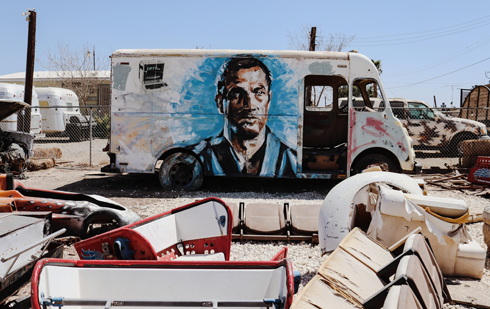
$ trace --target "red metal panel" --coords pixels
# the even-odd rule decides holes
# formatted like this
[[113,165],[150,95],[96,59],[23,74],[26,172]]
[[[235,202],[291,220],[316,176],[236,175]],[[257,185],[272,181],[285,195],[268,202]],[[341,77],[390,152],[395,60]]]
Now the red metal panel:
[[483,156],[479,156],[476,163],[475,167],[471,168],[470,172],[468,176],[468,180],[469,182],[485,184],[490,184],[490,157]]

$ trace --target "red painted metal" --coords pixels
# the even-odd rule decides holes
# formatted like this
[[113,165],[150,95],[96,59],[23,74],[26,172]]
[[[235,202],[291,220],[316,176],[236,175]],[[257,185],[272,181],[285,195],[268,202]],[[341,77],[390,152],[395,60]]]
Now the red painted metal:
[[134,251],[134,260],[168,260],[173,257],[181,255],[176,243],[171,246],[160,251],[156,252],[146,237],[134,230],[135,228],[164,217],[199,206],[211,201],[219,203],[226,209],[228,215],[227,232],[224,236],[189,240],[181,242],[185,249],[188,245],[195,254],[200,254],[211,253],[212,249],[215,253],[222,252],[225,256],[225,260],[229,261],[232,233],[232,226],[233,219],[231,210],[223,201],[217,198],[211,197],[186,205],[171,210],[145,219],[120,228],[116,229],[110,231],[79,242],[74,245],[78,255],[82,258],[86,257],[82,250],[87,251],[89,250],[94,253],[98,253],[98,259],[103,259],[116,260],[117,256],[109,255],[101,256],[103,250],[102,248],[105,243],[109,248],[113,248],[114,241],[119,238],[125,238],[129,240],[130,244],[130,250]]
[[475,167],[471,168],[470,172],[468,176],[468,181],[474,183],[486,184],[490,184],[490,157],[486,156],[479,156],[476,163]]

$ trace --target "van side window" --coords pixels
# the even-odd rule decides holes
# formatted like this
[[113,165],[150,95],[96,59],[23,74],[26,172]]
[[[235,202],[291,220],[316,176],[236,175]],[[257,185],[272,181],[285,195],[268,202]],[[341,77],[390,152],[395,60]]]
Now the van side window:
[[397,101],[390,101],[390,104],[393,111],[393,114],[399,119],[407,119],[407,117],[405,111],[403,102]]
[[409,102],[408,105],[410,107],[409,111],[410,119],[427,120],[435,120],[435,118],[433,110],[427,107],[423,104],[414,102]]
[[316,85],[312,84],[310,85],[306,85],[305,94],[306,94],[305,101],[305,106],[308,111],[332,111],[333,93],[333,87],[329,85]]
[[164,69],[164,63],[160,61],[140,61],[139,68],[139,78],[142,83],[146,89],[158,89],[164,87],[163,79]]
[[339,76],[310,75],[305,76],[305,101],[304,105],[306,111],[325,112],[333,111],[333,102],[337,102],[339,95],[339,86],[347,83],[344,78]]

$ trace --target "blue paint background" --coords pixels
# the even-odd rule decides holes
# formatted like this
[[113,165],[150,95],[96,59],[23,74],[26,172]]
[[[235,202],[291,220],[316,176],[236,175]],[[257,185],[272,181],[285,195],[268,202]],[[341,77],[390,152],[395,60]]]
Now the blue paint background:
[[[229,58],[214,57],[205,59],[198,69],[189,72],[184,78],[181,91],[180,102],[173,111],[179,113],[186,113],[199,114],[203,117],[199,119],[194,118],[192,122],[180,124],[184,126],[189,125],[195,135],[194,143],[208,137],[217,135],[223,128],[225,116],[219,112],[215,102],[215,98],[217,91],[217,82],[224,69],[223,65]],[[297,141],[298,99],[298,89],[300,80],[291,68],[280,58],[262,57],[256,56],[270,69],[272,80],[271,87],[272,95],[267,123],[272,132],[291,148],[296,149]],[[287,84],[294,85],[294,87],[287,87]]]

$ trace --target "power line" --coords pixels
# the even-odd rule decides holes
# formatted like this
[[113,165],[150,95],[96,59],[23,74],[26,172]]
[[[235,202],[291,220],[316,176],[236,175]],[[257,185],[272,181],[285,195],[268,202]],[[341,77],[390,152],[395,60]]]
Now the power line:
[[[490,19],[490,15],[484,17],[467,22],[462,23],[451,26],[444,27],[430,30],[401,34],[390,35],[374,37],[366,38],[359,38],[355,40],[369,40],[387,38],[401,36],[405,36],[417,34],[428,33],[446,29],[458,27],[462,25],[468,24],[472,24],[464,27],[470,27],[478,24],[483,23]],[[487,24],[484,24],[477,27],[479,27]],[[479,20],[483,20],[484,21],[479,21]],[[449,31],[453,31],[455,30],[451,30]]]
[[[426,36],[428,37],[418,39],[414,38],[406,38],[410,41],[395,42],[393,43],[389,43],[381,44],[383,43],[381,42],[392,41],[396,41],[394,40],[387,40],[379,41],[380,43],[376,43],[376,41],[372,41],[373,44],[369,44],[365,45],[361,43],[362,44],[357,44],[356,47],[362,47],[379,46],[383,46],[398,45],[411,43],[424,41],[455,34],[467,31],[474,29],[479,27],[474,27],[474,28],[457,31],[455,31],[443,34],[438,35]],[[357,42],[354,39],[353,43]],[[490,22],[486,24],[484,25],[486,25],[490,24]],[[402,40],[404,39],[400,39],[398,40]]]
[[487,58],[469,65],[459,69],[452,71],[448,73],[443,74],[436,77],[431,78],[426,80],[410,84],[402,86],[390,87],[390,89],[399,88],[406,88],[419,84],[432,80],[448,75],[462,70],[480,63],[486,61],[490,59],[490,57]]
[[490,15],[478,19],[450,26],[425,31],[391,35],[367,38],[356,38],[352,41],[358,47],[383,46],[406,44],[428,40],[451,35],[476,29],[490,24]]
[[464,55],[485,45],[490,42],[490,36],[483,38],[483,41],[478,42],[467,47],[466,48],[439,60],[431,64],[425,65],[425,66],[413,69],[407,71],[391,73],[392,72],[386,72],[386,75],[392,76],[412,74],[424,71],[448,62],[451,60],[455,59]]

